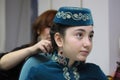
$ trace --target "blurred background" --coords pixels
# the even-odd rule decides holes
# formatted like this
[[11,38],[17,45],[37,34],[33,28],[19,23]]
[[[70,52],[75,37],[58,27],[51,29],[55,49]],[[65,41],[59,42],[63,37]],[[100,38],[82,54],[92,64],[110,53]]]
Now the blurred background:
[[120,4],[120,0],[0,0],[0,52],[4,52],[9,51],[17,47],[30,42],[32,38],[31,31],[31,26],[36,17],[46,10],[51,9],[57,9],[62,6],[72,6],[83,7],[91,9],[93,15],[94,21],[94,28],[95,34],[93,42],[93,49],[87,60],[87,62],[92,62],[100,66],[106,75],[109,75],[114,73],[116,69],[117,66],[116,61],[120,61],[120,8],[119,10]]

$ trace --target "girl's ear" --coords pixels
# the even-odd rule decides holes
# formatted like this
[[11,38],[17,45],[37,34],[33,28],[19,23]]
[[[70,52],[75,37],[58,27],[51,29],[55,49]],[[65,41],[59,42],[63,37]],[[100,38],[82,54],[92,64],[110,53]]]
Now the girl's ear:
[[62,47],[63,45],[63,37],[59,34],[61,33],[56,33],[54,36],[55,41],[58,47]]

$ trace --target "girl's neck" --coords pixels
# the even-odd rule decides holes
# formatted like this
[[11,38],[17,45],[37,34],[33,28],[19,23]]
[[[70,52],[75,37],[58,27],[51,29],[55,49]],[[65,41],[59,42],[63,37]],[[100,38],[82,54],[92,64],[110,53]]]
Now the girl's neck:
[[[71,67],[74,63],[75,61],[71,59],[69,59],[68,66],[69,67]],[[63,57],[67,57],[65,55],[61,54],[61,52],[58,52],[58,55]]]
[[71,67],[74,63],[76,61],[70,60],[69,59],[68,66],[69,67]]

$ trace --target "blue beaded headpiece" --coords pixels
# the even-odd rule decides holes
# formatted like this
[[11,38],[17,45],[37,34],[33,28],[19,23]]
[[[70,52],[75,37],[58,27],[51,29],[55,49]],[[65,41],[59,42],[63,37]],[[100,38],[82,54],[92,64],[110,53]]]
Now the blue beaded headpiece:
[[93,25],[93,21],[90,9],[77,7],[61,7],[58,11],[54,19],[55,24],[56,23],[59,23],[64,25],[79,26],[84,26]]

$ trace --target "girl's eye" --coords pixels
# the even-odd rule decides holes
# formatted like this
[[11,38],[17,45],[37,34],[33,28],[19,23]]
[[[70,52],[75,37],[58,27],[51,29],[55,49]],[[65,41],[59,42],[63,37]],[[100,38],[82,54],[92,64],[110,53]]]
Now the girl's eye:
[[77,33],[76,35],[78,39],[81,39],[83,35],[82,33]]
[[89,39],[92,40],[94,35],[92,34],[90,34]]

